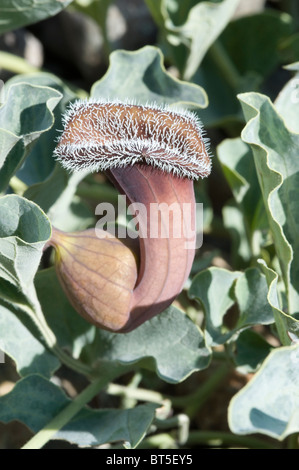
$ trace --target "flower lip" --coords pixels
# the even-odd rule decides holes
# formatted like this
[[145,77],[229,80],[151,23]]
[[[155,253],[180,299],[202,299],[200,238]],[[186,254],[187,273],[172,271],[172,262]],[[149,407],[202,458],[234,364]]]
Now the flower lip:
[[63,120],[64,129],[54,153],[57,158],[66,169],[77,170],[86,168],[92,171],[104,171],[115,168],[119,168],[140,163],[145,163],[177,176],[195,179],[208,176],[211,170],[211,159],[209,153],[209,141],[204,135],[202,125],[195,113],[183,110],[174,110],[170,106],[146,105],[140,105],[127,101],[123,103],[119,101],[93,100],[83,101],[79,100],[69,106]]

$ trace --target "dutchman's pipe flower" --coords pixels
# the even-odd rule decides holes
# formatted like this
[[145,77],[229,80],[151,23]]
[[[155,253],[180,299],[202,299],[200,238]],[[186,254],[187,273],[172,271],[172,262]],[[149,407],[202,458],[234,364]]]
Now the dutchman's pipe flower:
[[[169,107],[123,103],[117,101],[109,102],[103,101],[78,101],[70,107],[64,118],[64,130],[54,153],[65,169],[76,170],[104,171],[119,190],[127,199],[127,203],[136,207],[135,213],[139,228],[139,247],[136,251],[125,242],[117,239],[107,232],[99,238],[91,231],[70,235],[54,230],[52,243],[57,250],[57,271],[62,284],[71,302],[79,313],[96,326],[116,332],[128,332],[167,308],[181,291],[190,272],[195,252],[195,202],[193,180],[208,176],[211,170],[211,160],[201,123],[194,113],[183,111],[174,111]],[[160,217],[154,219],[149,216],[153,204],[159,207]],[[179,208],[175,215],[170,211],[174,207]],[[162,234],[167,225],[168,236]],[[141,204],[146,210],[139,210]],[[181,229],[178,237],[178,224]]]

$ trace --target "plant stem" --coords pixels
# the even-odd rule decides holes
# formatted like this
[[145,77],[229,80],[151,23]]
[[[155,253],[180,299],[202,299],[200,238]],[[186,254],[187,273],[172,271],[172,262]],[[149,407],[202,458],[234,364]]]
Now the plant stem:
[[125,408],[134,407],[138,401],[156,403],[160,405],[160,410],[159,417],[165,416],[165,417],[169,416],[172,406],[170,398],[166,398],[158,392],[146,389],[129,386],[125,386],[117,384],[112,383],[108,385],[106,392],[111,395],[123,397],[123,404]]
[[86,15],[87,13],[95,21],[96,21],[101,31],[103,39],[103,50],[106,61],[111,53],[111,48],[110,43],[108,37],[106,23],[108,8],[111,0],[102,0],[100,1],[92,2],[87,8],[80,5],[80,2],[75,6]]
[[274,449],[279,448],[274,445],[253,437],[243,436],[239,435],[235,435],[228,432],[214,431],[190,431],[188,439],[186,445],[200,445],[220,447],[221,446],[235,446],[247,448],[262,449]]
[[90,184],[82,183],[77,187],[76,194],[80,196],[98,201],[104,201],[106,202],[117,203],[119,193],[112,187],[105,183],[99,184]]
[[221,383],[228,373],[230,369],[228,364],[221,364],[205,383],[198,388],[195,393],[190,394],[189,396],[175,397],[171,398],[173,406],[176,406],[184,408],[184,413],[191,417],[195,415],[208,399],[218,386]]
[[134,399],[140,401],[145,401],[153,403],[162,404],[166,400],[161,393],[155,391],[139,388],[133,388],[117,384],[110,383],[107,389],[107,393],[111,395],[118,396],[122,396],[128,398]]
[[217,65],[220,70],[222,75],[225,79],[231,86],[234,90],[238,90],[240,83],[242,78],[237,69],[231,60],[225,49],[219,41],[215,41],[209,50],[211,56],[213,60]]
[[183,414],[179,414],[166,419],[160,419],[156,418],[155,423],[158,429],[167,429],[177,427],[178,431],[178,439],[177,437],[178,444],[183,445],[187,442],[189,434],[189,429],[190,421],[187,415]]
[[97,380],[93,382],[82,392],[68,405],[59,413],[42,429],[21,448],[24,449],[40,449],[50,440],[54,437],[56,433],[72,419],[87,403],[91,401],[94,396],[98,394],[101,389],[106,386],[108,382],[121,374],[119,369],[115,369],[111,372],[106,374]]
[[284,319],[280,313],[277,309],[272,309],[273,311],[274,318],[277,331],[278,337],[280,341],[283,346],[289,346],[290,344],[290,339],[287,333],[286,325]]
[[4,69],[17,74],[30,73],[34,73],[40,71],[40,69],[30,64],[24,59],[13,54],[6,52],[0,51],[0,66]]
[[51,348],[51,350],[63,364],[76,372],[81,374],[89,378],[93,377],[95,374],[95,372],[92,367],[90,367],[84,364],[78,360],[70,356],[62,350],[59,346],[55,345]]
[[9,184],[12,189],[16,195],[17,194],[23,197],[24,192],[28,189],[28,185],[15,176],[13,176],[10,181]]
[[[30,64],[27,60],[23,58],[7,52],[0,51],[0,67],[6,70],[15,74],[28,74],[41,73],[48,72],[44,69],[41,69]],[[87,97],[88,95],[86,91],[76,87],[71,83],[65,82],[70,88],[74,93],[78,95],[78,97],[83,99]]]
[[[21,307],[30,317],[42,335],[48,348],[54,353],[61,362],[71,369],[88,377],[92,377],[94,372],[92,368],[88,366],[73,358],[67,354],[57,345],[57,341],[55,336],[53,332],[48,325],[39,304],[38,300],[34,298],[31,302],[31,308],[24,306]],[[31,300],[33,296],[31,293]]]

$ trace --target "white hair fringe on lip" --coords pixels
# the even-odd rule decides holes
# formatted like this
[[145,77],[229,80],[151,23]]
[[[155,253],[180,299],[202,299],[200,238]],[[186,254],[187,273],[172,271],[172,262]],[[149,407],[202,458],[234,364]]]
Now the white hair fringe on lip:
[[[209,141],[206,137],[201,121],[194,112],[178,108],[174,108],[169,105],[159,105],[155,103],[139,104],[132,100],[85,99],[87,100],[78,100],[70,104],[62,119],[64,130],[58,141],[60,141],[64,135],[70,143],[61,144],[56,147],[54,154],[64,167],[69,170],[87,169],[91,171],[104,171],[110,168],[123,167],[143,162],[180,177],[187,177],[191,179],[208,176],[211,170],[211,163],[209,151]],[[186,125],[191,125],[197,134],[197,138],[201,140],[203,150],[199,153],[195,147],[196,143],[194,137],[183,137],[167,126],[167,133],[163,127],[164,119],[171,117],[174,123],[185,121]],[[139,107],[143,119],[142,124],[147,125],[148,135],[136,137],[140,124],[128,112],[128,119],[121,117],[121,122],[118,110],[110,111],[117,106],[132,107]],[[107,113],[95,118],[92,114],[95,106],[104,106],[107,105]],[[82,126],[79,131],[68,129],[68,125],[76,116]],[[150,111],[157,112],[159,117],[152,123],[146,122],[146,113]],[[94,140],[92,133],[95,129],[105,137],[104,143]],[[80,113],[85,113],[83,120],[79,118]],[[121,136],[113,137],[116,130]]]

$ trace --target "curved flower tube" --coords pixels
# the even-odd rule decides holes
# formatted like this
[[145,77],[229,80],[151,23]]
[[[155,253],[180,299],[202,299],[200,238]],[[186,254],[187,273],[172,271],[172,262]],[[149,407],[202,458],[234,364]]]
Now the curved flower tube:
[[[87,168],[93,171],[104,171],[127,200],[138,222],[139,248],[133,257],[133,248],[106,233],[95,241],[96,235],[70,235],[78,240],[72,247],[67,235],[54,230],[52,243],[58,250],[58,275],[67,294],[78,312],[98,327],[117,332],[128,332],[168,307],[181,291],[189,275],[194,258],[196,241],[195,218],[195,203],[193,179],[208,176],[211,170],[211,162],[201,124],[194,113],[182,112],[156,106],[143,106],[127,103],[99,101],[77,101],[69,110],[64,119],[64,130],[54,153],[66,169],[76,170]],[[71,252],[73,274],[63,261],[63,250]],[[113,242],[119,253],[107,260],[108,244]],[[86,254],[92,237],[92,257]],[[106,307],[101,306],[100,298],[105,299]],[[93,302],[87,295],[93,291]],[[99,261],[105,253],[106,262]],[[101,276],[105,279],[104,283],[98,281]],[[93,266],[92,271],[82,267]],[[82,294],[82,285],[85,285],[85,294]],[[63,248],[65,242],[69,248]],[[121,264],[125,260],[126,268]],[[86,273],[93,272],[93,276]]]

